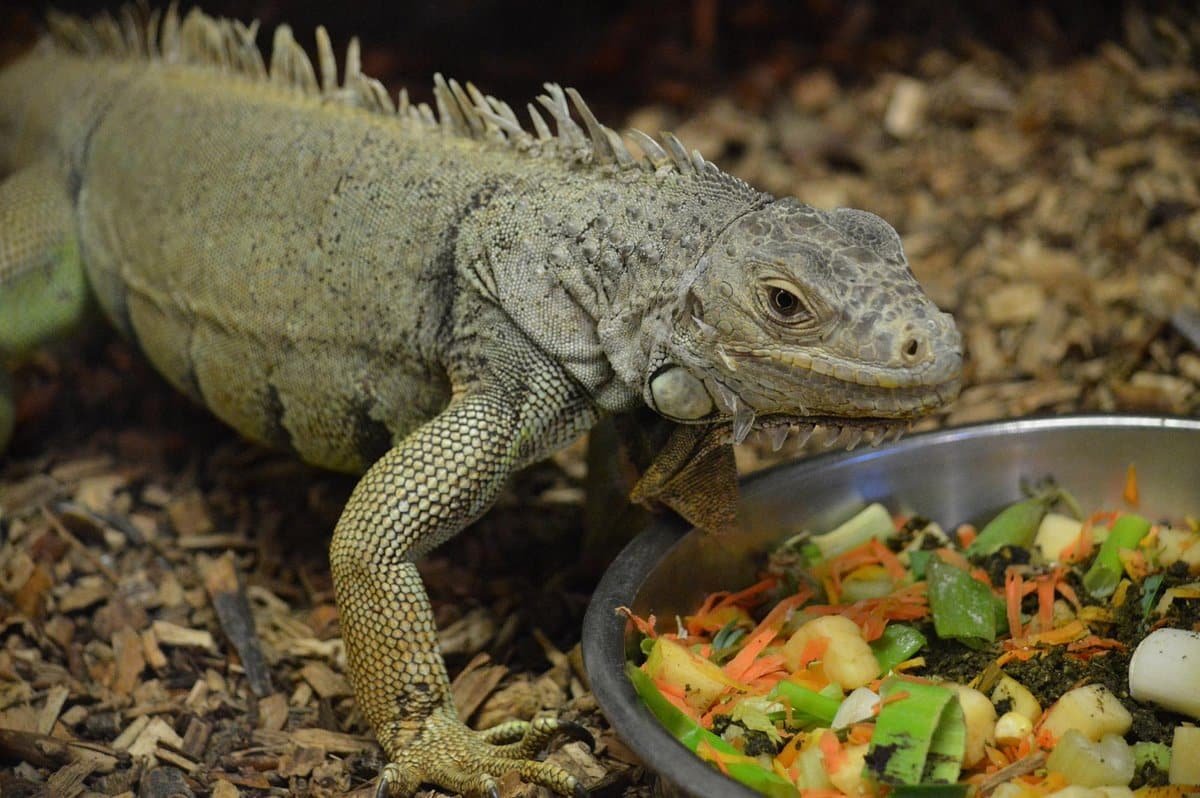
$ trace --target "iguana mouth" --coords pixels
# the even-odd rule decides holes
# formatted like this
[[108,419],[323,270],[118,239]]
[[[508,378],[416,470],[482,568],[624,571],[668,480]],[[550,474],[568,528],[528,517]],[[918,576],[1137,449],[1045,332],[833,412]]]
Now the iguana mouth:
[[[820,446],[826,449],[843,448],[848,451],[863,443],[875,448],[887,442],[896,442],[913,427],[913,420],[872,418],[851,419],[828,417],[806,417],[800,418],[783,415],[761,417],[753,427],[755,431],[764,434],[771,443],[772,451],[779,451],[790,436],[795,437],[797,447],[802,447],[816,436],[820,436]],[[735,432],[731,427],[731,436],[737,443]]]

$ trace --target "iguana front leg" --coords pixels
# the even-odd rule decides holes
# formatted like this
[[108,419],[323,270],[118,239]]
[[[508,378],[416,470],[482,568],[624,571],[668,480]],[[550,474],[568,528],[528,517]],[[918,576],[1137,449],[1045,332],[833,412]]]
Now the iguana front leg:
[[[509,771],[568,796],[583,791],[574,777],[555,766],[529,759],[560,724],[544,718],[525,725],[506,724],[489,733],[471,732],[457,717],[429,603],[413,561],[478,517],[491,505],[511,472],[569,440],[595,421],[595,411],[574,385],[561,376],[525,364],[523,385],[490,388],[458,398],[442,413],[409,435],[371,468],[357,485],[336,527],[331,549],[331,562],[351,678],[358,702],[390,760],[383,773],[379,795],[409,796],[424,782],[466,794],[495,793],[497,776]],[[529,374],[539,375],[528,388]]]
[[15,405],[5,368],[7,359],[17,356],[71,328],[84,316],[88,303],[88,288],[76,238],[73,211],[61,170],[48,159],[29,165],[0,182],[0,454],[5,450],[15,419]]

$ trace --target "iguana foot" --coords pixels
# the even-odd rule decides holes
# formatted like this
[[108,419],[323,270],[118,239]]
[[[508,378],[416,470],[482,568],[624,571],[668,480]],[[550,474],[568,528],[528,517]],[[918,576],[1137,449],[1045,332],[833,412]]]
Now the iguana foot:
[[594,746],[593,738],[582,726],[548,717],[538,718],[530,722],[515,721],[481,732],[471,730],[449,713],[439,709],[426,720],[421,730],[402,750],[392,753],[393,761],[383,768],[375,794],[376,798],[408,798],[423,784],[430,784],[468,796],[499,797],[498,778],[506,773],[516,771],[525,781],[541,785],[563,796],[585,798],[587,791],[575,777],[557,765],[531,759],[551,737],[561,733]]

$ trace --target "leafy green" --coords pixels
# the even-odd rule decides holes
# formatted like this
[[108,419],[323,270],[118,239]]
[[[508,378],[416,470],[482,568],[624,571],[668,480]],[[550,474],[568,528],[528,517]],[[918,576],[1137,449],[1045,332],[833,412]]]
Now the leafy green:
[[930,611],[937,635],[945,639],[954,639],[974,648],[979,648],[992,643],[998,634],[1007,628],[1004,602],[986,585],[975,579],[964,570],[935,558],[928,565],[926,574]]

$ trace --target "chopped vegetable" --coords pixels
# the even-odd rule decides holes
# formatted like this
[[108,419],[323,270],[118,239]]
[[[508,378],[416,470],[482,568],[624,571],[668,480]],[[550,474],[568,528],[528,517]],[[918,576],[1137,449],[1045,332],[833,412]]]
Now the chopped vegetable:
[[997,680],[991,692],[990,697],[994,705],[1004,704],[1013,712],[1019,713],[1025,717],[1032,723],[1036,723],[1042,715],[1042,709],[1036,697],[1023,685],[1015,679],[1005,674]]
[[954,782],[959,777],[966,740],[966,729],[962,710],[952,690],[932,684],[906,681],[894,677],[885,680],[881,689],[882,705],[867,756],[867,768],[884,783],[917,785],[928,782]]
[[1084,529],[1084,523],[1079,520],[1059,513],[1049,512],[1040,521],[1032,546],[1049,562],[1058,562],[1064,559],[1064,553],[1076,546]]
[[895,531],[891,515],[881,503],[873,503],[833,530],[821,535],[813,537],[810,542],[816,546],[823,558],[828,559],[858,546],[871,539],[887,537]]
[[1094,742],[1075,729],[1070,729],[1065,732],[1049,755],[1046,764],[1048,770],[1062,774],[1071,784],[1086,787],[1127,786],[1134,776],[1135,764],[1133,751],[1121,737],[1115,734],[1109,734]]
[[722,770],[734,779],[759,792],[772,798],[790,798],[797,795],[796,787],[789,781],[770,770],[765,769],[752,759],[743,756],[728,742],[699,725],[667,700],[646,674],[630,663],[625,670],[639,696],[654,715],[672,735],[691,750],[698,752],[703,748],[712,754],[740,757],[737,761],[726,761]]
[[[970,793],[993,798],[1129,798],[1129,784],[1162,784],[1170,776],[1175,787],[1140,787],[1141,798],[1179,798],[1199,776],[1200,732],[1191,725],[1179,727],[1167,741],[1177,712],[1200,719],[1200,523],[1152,524],[1140,516],[1105,510],[1085,515],[1065,491],[1052,487],[1003,511],[980,532],[961,524],[953,540],[935,523],[918,517],[892,519],[880,505],[871,505],[829,534],[794,538],[759,581],[737,592],[716,592],[668,631],[624,611],[644,637],[640,648],[648,658],[630,677],[652,712],[697,756],[762,793],[810,798],[967,798]],[[1105,687],[1123,663],[1111,653],[1132,651],[1128,693],[1119,698]],[[1075,517],[1048,511],[1058,501]],[[1060,667],[1066,684],[1052,686]]]
[[951,682],[945,686],[953,691],[962,710],[965,726],[965,748],[962,757],[962,766],[970,767],[982,761],[985,754],[985,746],[993,743],[997,716],[994,706],[986,696],[973,688]]
[[972,647],[979,647],[994,642],[999,631],[1004,628],[1003,616],[1004,605],[987,586],[959,568],[936,559],[929,563],[926,574],[930,607],[937,634],[942,638],[956,639]]
[[799,725],[830,727],[841,703],[840,698],[833,698],[790,681],[782,681],[777,684],[769,695],[774,698],[779,698],[789,705],[793,720]]
[[1135,769],[1140,772],[1148,765],[1154,770],[1165,776],[1169,773],[1171,758],[1171,750],[1169,746],[1159,743],[1139,741],[1132,746],[1135,762]]
[[871,648],[864,639],[860,628],[848,618],[838,615],[830,615],[813,619],[802,626],[793,634],[784,647],[784,655],[790,665],[797,666],[804,660],[804,652],[811,651],[813,646],[820,646],[821,650],[818,657],[828,678],[845,690],[852,690],[868,683],[879,675],[879,665]]
[[1200,787],[1200,727],[1186,726],[1178,726],[1174,730],[1169,773],[1169,782],[1173,785],[1183,785],[1191,787]]
[[836,731],[863,722],[872,720],[879,711],[881,700],[879,695],[874,691],[866,687],[860,687],[851,692],[841,703],[829,726]]
[[1067,691],[1046,712],[1041,724],[1041,733],[1049,735],[1052,740],[1059,740],[1069,730],[1076,730],[1091,740],[1097,741],[1108,734],[1124,735],[1132,725],[1132,715],[1104,685],[1090,684]]
[[928,642],[925,636],[914,627],[904,624],[889,624],[880,636],[870,644],[881,674],[886,674],[898,665],[916,655]]
[[1134,549],[1150,530],[1150,522],[1143,517],[1133,514],[1126,514],[1119,517],[1113,525],[1089,569],[1083,578],[1084,587],[1095,597],[1105,597],[1113,594],[1122,575],[1123,570],[1119,555],[1121,549]]
[[704,709],[726,690],[740,688],[739,683],[728,677],[721,668],[669,638],[658,637],[647,661],[646,672],[651,679],[658,679],[681,687],[683,700],[693,708]]
[[1051,487],[1031,497],[1008,506],[984,526],[975,539],[964,551],[967,556],[973,558],[989,555],[1006,546],[1029,547],[1033,541],[1043,517],[1062,495],[1057,488]]
[[1152,632],[1136,647],[1129,664],[1129,683],[1131,696],[1140,701],[1148,701],[1168,709],[1200,720],[1200,632],[1163,627]]

